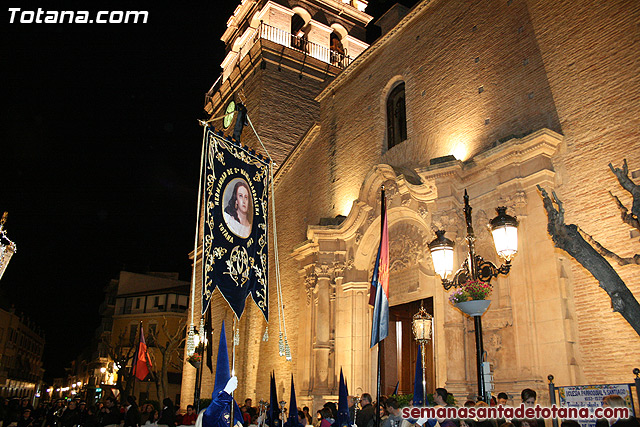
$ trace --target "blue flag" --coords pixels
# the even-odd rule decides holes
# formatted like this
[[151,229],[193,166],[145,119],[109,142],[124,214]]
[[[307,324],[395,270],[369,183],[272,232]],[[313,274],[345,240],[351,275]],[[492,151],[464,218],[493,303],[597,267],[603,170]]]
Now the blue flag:
[[374,310],[373,315],[371,340],[370,347],[373,347],[388,336],[389,322],[389,241],[387,219],[385,196],[384,190],[382,190],[381,215],[381,239],[374,269],[371,286],[371,292],[375,291]]
[[350,417],[350,413],[347,400],[348,394],[346,383],[344,379],[343,373],[341,368],[340,374],[339,393],[339,397],[337,418],[334,426],[339,427],[346,427],[350,426],[351,422]]

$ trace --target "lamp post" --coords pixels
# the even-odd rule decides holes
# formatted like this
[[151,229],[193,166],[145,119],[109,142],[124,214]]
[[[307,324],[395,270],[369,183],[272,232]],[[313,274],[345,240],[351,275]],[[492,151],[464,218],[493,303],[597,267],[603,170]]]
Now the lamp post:
[[[511,266],[511,260],[517,252],[517,230],[518,222],[516,218],[506,214],[506,207],[497,207],[498,215],[490,221],[489,226],[492,232],[495,247],[498,255],[504,259],[505,263],[498,267],[491,262],[485,260],[475,252],[475,237],[472,223],[471,208],[467,191],[465,189],[464,200],[464,209],[466,225],[466,239],[468,246],[468,253],[465,260],[459,269],[453,273],[453,250],[454,242],[444,237],[445,231],[441,230],[436,231],[437,237],[428,245],[431,252],[435,270],[441,277],[444,290],[464,285],[468,280],[478,280],[489,283],[491,279],[501,274],[505,275],[509,273]],[[486,402],[488,401],[485,391],[482,368],[484,352],[482,337],[481,315],[473,315],[475,330],[478,391],[479,397]],[[448,277],[452,272],[453,276],[449,281]]]
[[423,395],[425,400],[423,404],[427,407],[426,378],[426,344],[430,341],[432,333],[432,317],[424,308],[422,304],[419,310],[413,317],[412,326],[413,333],[416,340],[420,344],[421,348],[422,375]]

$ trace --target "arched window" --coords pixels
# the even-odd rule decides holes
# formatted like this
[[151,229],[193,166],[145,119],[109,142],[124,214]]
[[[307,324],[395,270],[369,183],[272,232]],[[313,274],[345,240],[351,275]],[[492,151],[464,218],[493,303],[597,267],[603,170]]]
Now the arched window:
[[344,64],[346,53],[342,43],[340,35],[334,30],[330,35],[330,43],[331,61],[332,65],[338,66],[343,68],[348,64]]
[[307,52],[307,36],[305,31],[306,27],[306,23],[302,16],[296,13],[292,16],[291,25],[291,46],[296,49]]
[[394,87],[387,98],[387,134],[388,150],[407,139],[406,115],[405,100],[405,84],[402,82]]

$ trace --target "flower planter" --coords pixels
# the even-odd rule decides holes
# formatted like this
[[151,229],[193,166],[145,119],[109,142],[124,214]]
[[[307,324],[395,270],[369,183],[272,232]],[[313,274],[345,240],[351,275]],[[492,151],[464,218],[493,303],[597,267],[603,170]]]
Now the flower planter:
[[201,365],[201,363],[200,361],[196,361],[188,360],[188,361],[194,368],[199,369]]
[[455,304],[456,307],[464,313],[470,316],[482,316],[486,311],[491,303],[491,300],[469,300],[471,301],[460,302]]

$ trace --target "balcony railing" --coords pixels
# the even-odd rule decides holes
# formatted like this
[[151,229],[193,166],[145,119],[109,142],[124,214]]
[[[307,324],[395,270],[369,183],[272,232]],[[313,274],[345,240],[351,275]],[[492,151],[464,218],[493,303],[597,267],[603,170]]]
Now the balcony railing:
[[349,65],[352,60],[348,55],[310,41],[305,37],[301,37],[264,23],[261,23],[255,32],[254,36],[247,41],[240,49],[238,59],[241,60],[260,39],[268,40],[277,44],[289,47],[296,50],[327,63],[330,63],[335,66],[342,69]]
[[[341,69],[345,68],[354,60],[345,53],[308,41],[306,37],[300,37],[265,23],[261,23],[240,49],[236,61],[239,63],[249,52],[259,40],[268,40],[274,43],[294,49]],[[219,89],[225,79],[223,72],[206,94],[205,99],[205,105],[209,97]],[[226,67],[233,67],[229,63]]]

